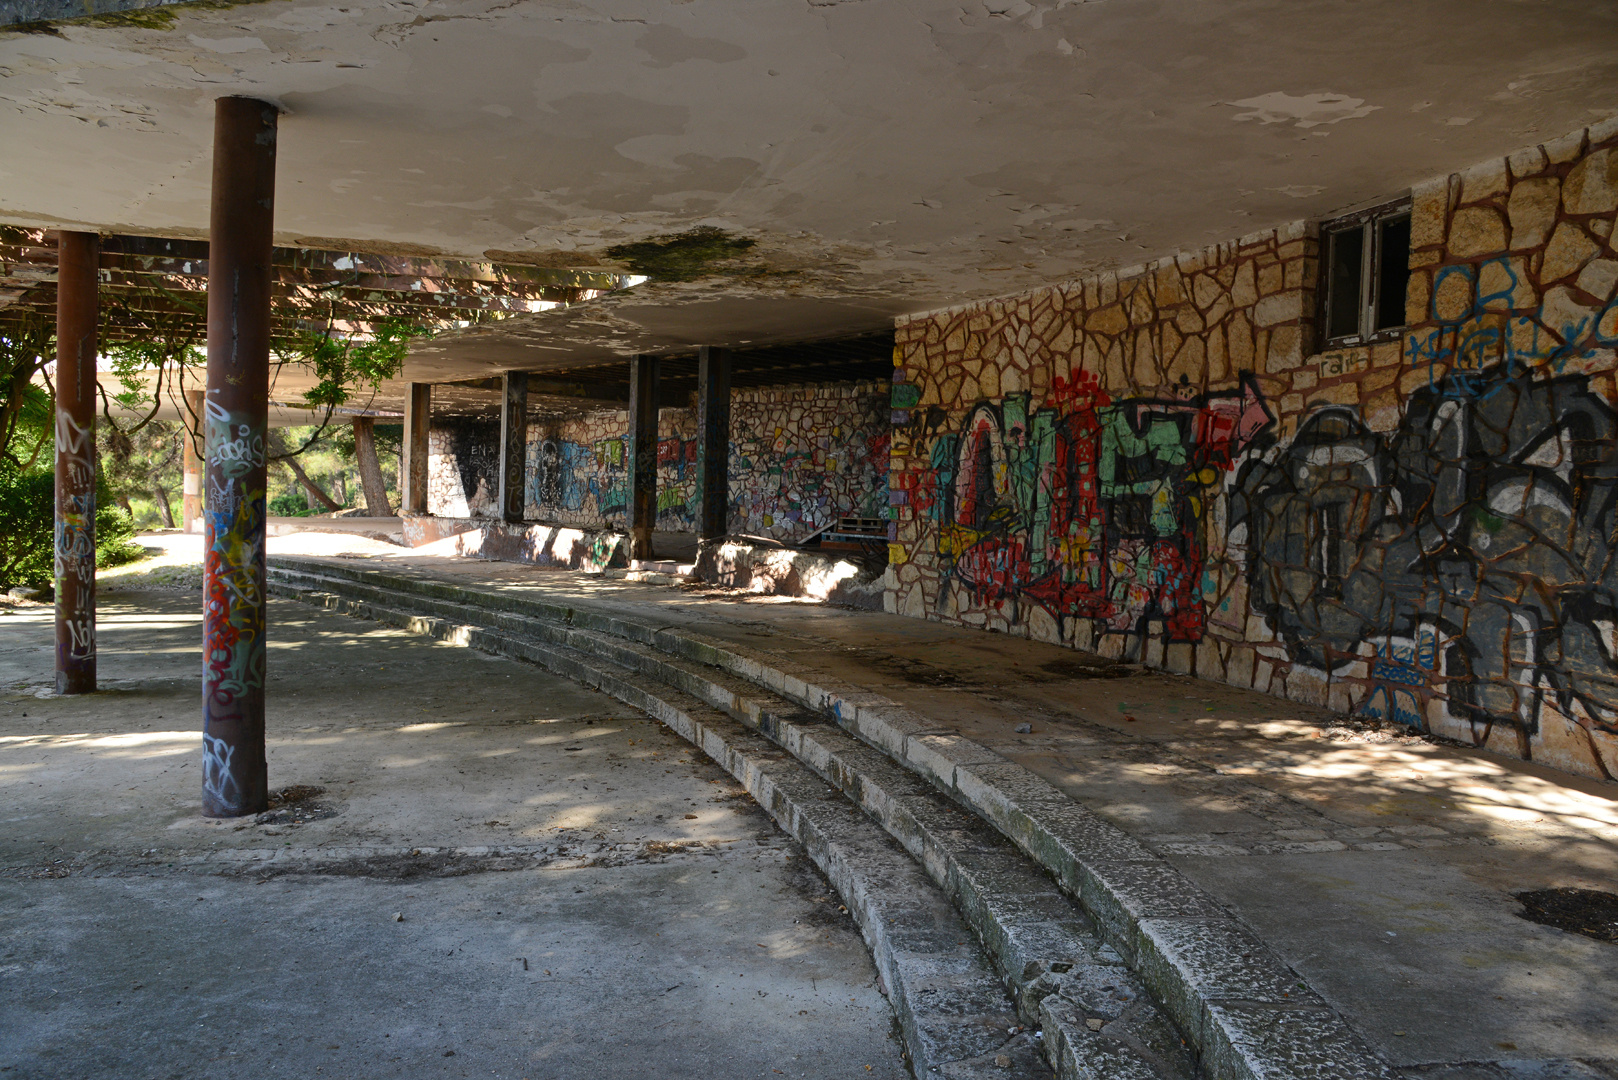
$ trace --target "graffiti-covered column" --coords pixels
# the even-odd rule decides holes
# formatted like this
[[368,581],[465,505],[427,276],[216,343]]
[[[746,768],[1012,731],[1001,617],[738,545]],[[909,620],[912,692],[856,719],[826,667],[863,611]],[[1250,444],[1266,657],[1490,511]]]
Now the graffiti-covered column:
[[659,406],[659,370],[657,357],[637,355],[630,359],[630,396],[629,405],[630,441],[629,466],[630,558],[643,560],[654,558],[652,539],[657,513],[656,477]]
[[267,805],[264,710],[266,656],[265,513],[267,406],[274,176],[278,119],[274,105],[232,96],[216,101],[208,286],[208,372],[204,419],[206,436],[204,574],[203,813],[214,818],[260,813]]
[[59,237],[57,323],[54,561],[55,615],[55,677],[57,694],[87,693],[96,690],[95,497],[96,454],[94,404],[96,381],[99,237],[96,233],[64,232]]
[[409,383],[407,389],[401,469],[401,514],[423,515],[427,513],[427,499],[429,456],[429,437],[431,402],[431,383]]
[[499,477],[499,504],[502,520],[509,523],[521,523],[525,512],[525,492],[524,477],[526,456],[527,420],[527,372],[509,371],[504,373],[501,412]]
[[182,455],[183,475],[182,527],[185,533],[200,533],[203,528],[203,450],[205,435],[203,420],[205,411],[203,390],[187,390],[184,395],[183,438],[184,442]]

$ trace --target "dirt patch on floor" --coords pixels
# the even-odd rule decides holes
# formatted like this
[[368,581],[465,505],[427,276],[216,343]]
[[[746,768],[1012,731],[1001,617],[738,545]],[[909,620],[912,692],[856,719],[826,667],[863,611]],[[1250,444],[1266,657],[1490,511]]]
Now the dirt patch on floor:
[[335,816],[338,812],[337,808],[317,798],[326,792],[321,786],[295,785],[270,793],[268,810],[255,816],[254,823],[260,825],[301,824]]
[[1578,888],[1557,888],[1521,892],[1514,895],[1524,908],[1520,916],[1531,921],[1605,942],[1618,942],[1618,894],[1597,890]]

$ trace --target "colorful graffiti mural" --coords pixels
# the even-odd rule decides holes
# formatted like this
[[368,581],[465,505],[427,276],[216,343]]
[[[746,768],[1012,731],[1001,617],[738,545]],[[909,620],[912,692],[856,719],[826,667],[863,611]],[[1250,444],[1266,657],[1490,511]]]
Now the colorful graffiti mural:
[[[1204,492],[1216,486],[1244,450],[1268,434],[1275,421],[1249,373],[1233,391],[1114,400],[1091,374],[1078,372],[1072,382],[1057,378],[1051,397],[1038,409],[1029,409],[1029,394],[1013,394],[972,408],[963,431],[931,437],[931,470],[904,474],[896,499],[939,523],[938,546],[944,577],[967,588],[978,603],[1036,604],[1059,620],[1089,618],[1100,633],[1142,633],[1150,621],[1161,620],[1168,641],[1200,641],[1204,625],[1202,524]],[[924,441],[935,418],[921,417],[911,442]]]
[[[559,437],[546,437],[530,442],[528,450],[528,503],[537,517],[622,525],[627,512],[628,498],[627,437],[611,435],[586,444]],[[658,442],[657,528],[672,530],[689,528],[694,484],[689,474],[695,465],[695,440],[665,437]]]
[[1517,731],[1525,750],[1547,702],[1579,724],[1618,732],[1618,533],[1618,446],[1618,414],[1577,375],[1545,377],[1510,363],[1481,371],[1458,371],[1413,394],[1399,428],[1386,438],[1371,431],[1348,409],[1328,409],[1310,416],[1283,455],[1245,464],[1232,493],[1231,524],[1246,527],[1252,601],[1299,662],[1330,671],[1361,662],[1366,644],[1374,653],[1361,712],[1426,728],[1430,701],[1473,725],[1480,744],[1501,723]]

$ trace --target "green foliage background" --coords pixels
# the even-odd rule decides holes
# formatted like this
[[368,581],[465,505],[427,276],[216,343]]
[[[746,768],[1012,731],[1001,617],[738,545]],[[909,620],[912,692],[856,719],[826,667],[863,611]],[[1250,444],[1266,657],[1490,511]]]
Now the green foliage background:
[[[44,587],[53,583],[54,477],[50,471],[37,468],[22,470],[11,463],[0,460],[0,589],[21,585]],[[104,480],[98,482],[96,525],[97,568],[122,565],[143,557],[144,549],[133,540],[135,526],[131,515],[113,503],[110,491]]]

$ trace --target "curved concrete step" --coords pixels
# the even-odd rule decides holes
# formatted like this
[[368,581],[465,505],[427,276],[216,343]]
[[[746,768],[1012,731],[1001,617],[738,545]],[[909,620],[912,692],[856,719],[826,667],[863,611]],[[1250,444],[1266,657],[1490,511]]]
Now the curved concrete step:
[[[745,715],[758,691],[768,691],[793,709],[828,718],[980,816],[1053,876],[1065,895],[1079,900],[1105,940],[1145,984],[1153,999],[1183,1033],[1200,1066],[1216,1080],[1280,1077],[1386,1080],[1396,1075],[1298,975],[1217,902],[1116,827],[1078,805],[1032,773],[967,740],[953,735],[877,693],[787,668],[767,652],[750,650],[645,616],[446,582],[423,575],[283,557],[272,560],[281,573],[305,573],[342,590],[375,587],[418,604],[452,602],[467,621],[515,620],[512,625],[542,625],[633,642],[756,688],[738,693],[730,683],[731,707]],[[669,678],[690,684],[691,668],[663,668]],[[722,678],[708,680],[723,690]]]
[[668,686],[647,685],[635,672],[562,645],[378,602],[309,588],[317,582],[275,575],[271,592],[502,655],[533,662],[613,696],[663,722],[726,768],[792,837],[796,838],[832,883],[862,930],[899,1023],[908,1057],[917,1073],[959,1080],[993,1076],[1032,1080],[1050,1076],[1037,1041],[1023,1027],[996,971],[944,894],[929,882],[916,862],[844,797],[778,747],[730,717]]
[[418,609],[471,637],[473,622],[495,623],[514,638],[535,638],[643,677],[641,692],[665,700],[664,686],[697,699],[772,739],[858,805],[916,858],[936,886],[943,890],[982,942],[1015,999],[1022,1022],[1042,1031],[1051,1065],[1064,1077],[1179,1078],[1196,1072],[1185,1040],[1156,1007],[1117,953],[1099,939],[1088,919],[1044,874],[995,831],[927,783],[821,717],[735,677],[621,638],[435,598],[414,598],[373,585],[307,573],[277,571],[277,586],[302,589],[307,600],[330,596],[335,605],[371,614],[391,603]]

